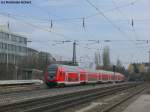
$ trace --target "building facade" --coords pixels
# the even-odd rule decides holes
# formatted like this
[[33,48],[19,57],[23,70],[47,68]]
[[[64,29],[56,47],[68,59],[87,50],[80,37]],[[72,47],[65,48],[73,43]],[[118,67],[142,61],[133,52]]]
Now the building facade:
[[27,55],[27,38],[16,34],[12,33],[8,31],[6,31],[0,30],[0,63],[16,64],[18,64],[21,60],[23,57]]
[[54,61],[55,60],[53,56],[49,53],[47,52],[41,52],[43,51],[39,52],[39,57],[45,60],[46,62],[47,60]]
[[37,74],[40,73],[40,79],[41,77],[42,70],[44,70],[48,64],[54,61],[55,61],[55,59],[50,53],[44,52],[40,52],[34,49],[30,48],[27,47],[27,38],[23,36],[16,34],[6,30],[1,30],[0,28],[0,80],[25,79],[29,79],[38,78]]
[[30,56],[38,55],[39,53],[40,52],[36,50],[28,47],[27,50],[27,55]]

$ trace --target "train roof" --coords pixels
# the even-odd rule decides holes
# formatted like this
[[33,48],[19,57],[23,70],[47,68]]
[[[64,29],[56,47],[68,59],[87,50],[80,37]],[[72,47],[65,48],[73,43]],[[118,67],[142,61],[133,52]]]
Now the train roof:
[[[114,72],[110,71],[102,70],[98,70],[88,69],[84,69],[88,72],[92,72],[99,73],[103,73],[114,74]],[[118,74],[117,71],[116,74]]]
[[79,71],[84,71],[86,70],[78,66],[73,66],[60,64],[51,64],[51,65],[59,67],[62,67],[65,71],[70,72],[77,71],[81,72]]
[[[78,71],[83,71],[87,72],[91,73],[89,72],[98,73],[102,73],[113,74],[115,73],[111,71],[101,70],[87,69],[85,69],[81,67],[77,66],[73,66],[60,64],[50,64],[53,65],[65,68],[67,72]],[[120,73],[116,72],[115,75],[123,75]]]
[[[110,74],[114,74],[114,72],[105,70],[100,70],[88,69],[84,69],[85,71],[91,73],[89,72],[93,73],[91,72],[96,73],[103,73]],[[116,72],[115,71],[115,75],[123,75],[123,74]]]

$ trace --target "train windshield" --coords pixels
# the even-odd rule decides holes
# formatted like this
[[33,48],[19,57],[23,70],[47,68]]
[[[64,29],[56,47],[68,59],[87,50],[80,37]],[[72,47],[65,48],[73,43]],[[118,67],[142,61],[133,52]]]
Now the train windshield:
[[57,65],[53,65],[53,64],[49,66],[48,69],[49,77],[50,79],[54,79],[57,71],[57,67],[58,69]]

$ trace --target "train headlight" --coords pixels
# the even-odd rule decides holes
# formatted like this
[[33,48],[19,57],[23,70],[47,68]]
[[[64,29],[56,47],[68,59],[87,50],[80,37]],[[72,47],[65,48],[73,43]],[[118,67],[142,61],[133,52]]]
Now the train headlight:
[[54,80],[55,78],[55,76],[51,75],[47,77],[51,80]]

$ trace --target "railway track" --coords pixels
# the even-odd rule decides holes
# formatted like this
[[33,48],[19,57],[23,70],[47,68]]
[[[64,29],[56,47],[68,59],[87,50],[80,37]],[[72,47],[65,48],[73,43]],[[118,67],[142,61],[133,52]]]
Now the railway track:
[[[53,89],[59,88],[57,89],[63,89],[63,87],[53,87],[49,88],[45,85],[43,84],[41,85],[37,84],[39,85],[35,84],[19,84],[17,85],[0,85],[0,95],[3,94],[9,94],[10,92],[10,94],[14,93],[23,92],[28,91],[26,92],[30,91],[34,91],[38,90],[36,91],[41,90],[39,91],[43,90],[46,90],[51,89],[53,92]],[[92,87],[92,85],[90,84],[86,84],[88,85],[83,85],[69,86],[64,87],[67,88],[71,88],[72,89],[74,87],[78,89],[79,89],[80,86],[81,88],[84,87],[84,88],[87,87]],[[94,87],[101,86],[107,86],[112,84],[110,83],[106,83],[108,84],[104,83],[101,83],[93,85]]]
[[114,85],[102,88],[98,88],[90,90],[81,91],[72,93],[65,94],[63,95],[59,95],[51,97],[39,98],[22,102],[18,103],[16,103],[0,106],[0,112],[47,112],[45,111],[52,112],[57,112],[61,111],[66,108],[86,102],[91,101],[97,98],[98,98],[112,94],[113,94],[119,91],[134,87],[138,85],[140,83],[129,83],[131,84]]
[[147,88],[145,87],[141,88],[139,90],[133,91],[130,95],[126,96],[123,98],[114,103],[109,105],[110,106],[106,106],[106,108],[104,108],[102,112],[111,112],[111,111],[125,102],[129,100],[133,97],[140,94],[141,93]]
[[0,83],[0,96],[2,94],[13,93],[14,92],[27,91],[40,89],[42,84],[44,83],[42,82],[44,81],[40,80],[36,79],[38,80],[1,80]]
[[24,91],[28,91],[40,89],[40,85],[30,84],[31,85],[27,84],[23,84],[25,85],[6,85],[0,86],[0,94],[4,94],[16,92]]

